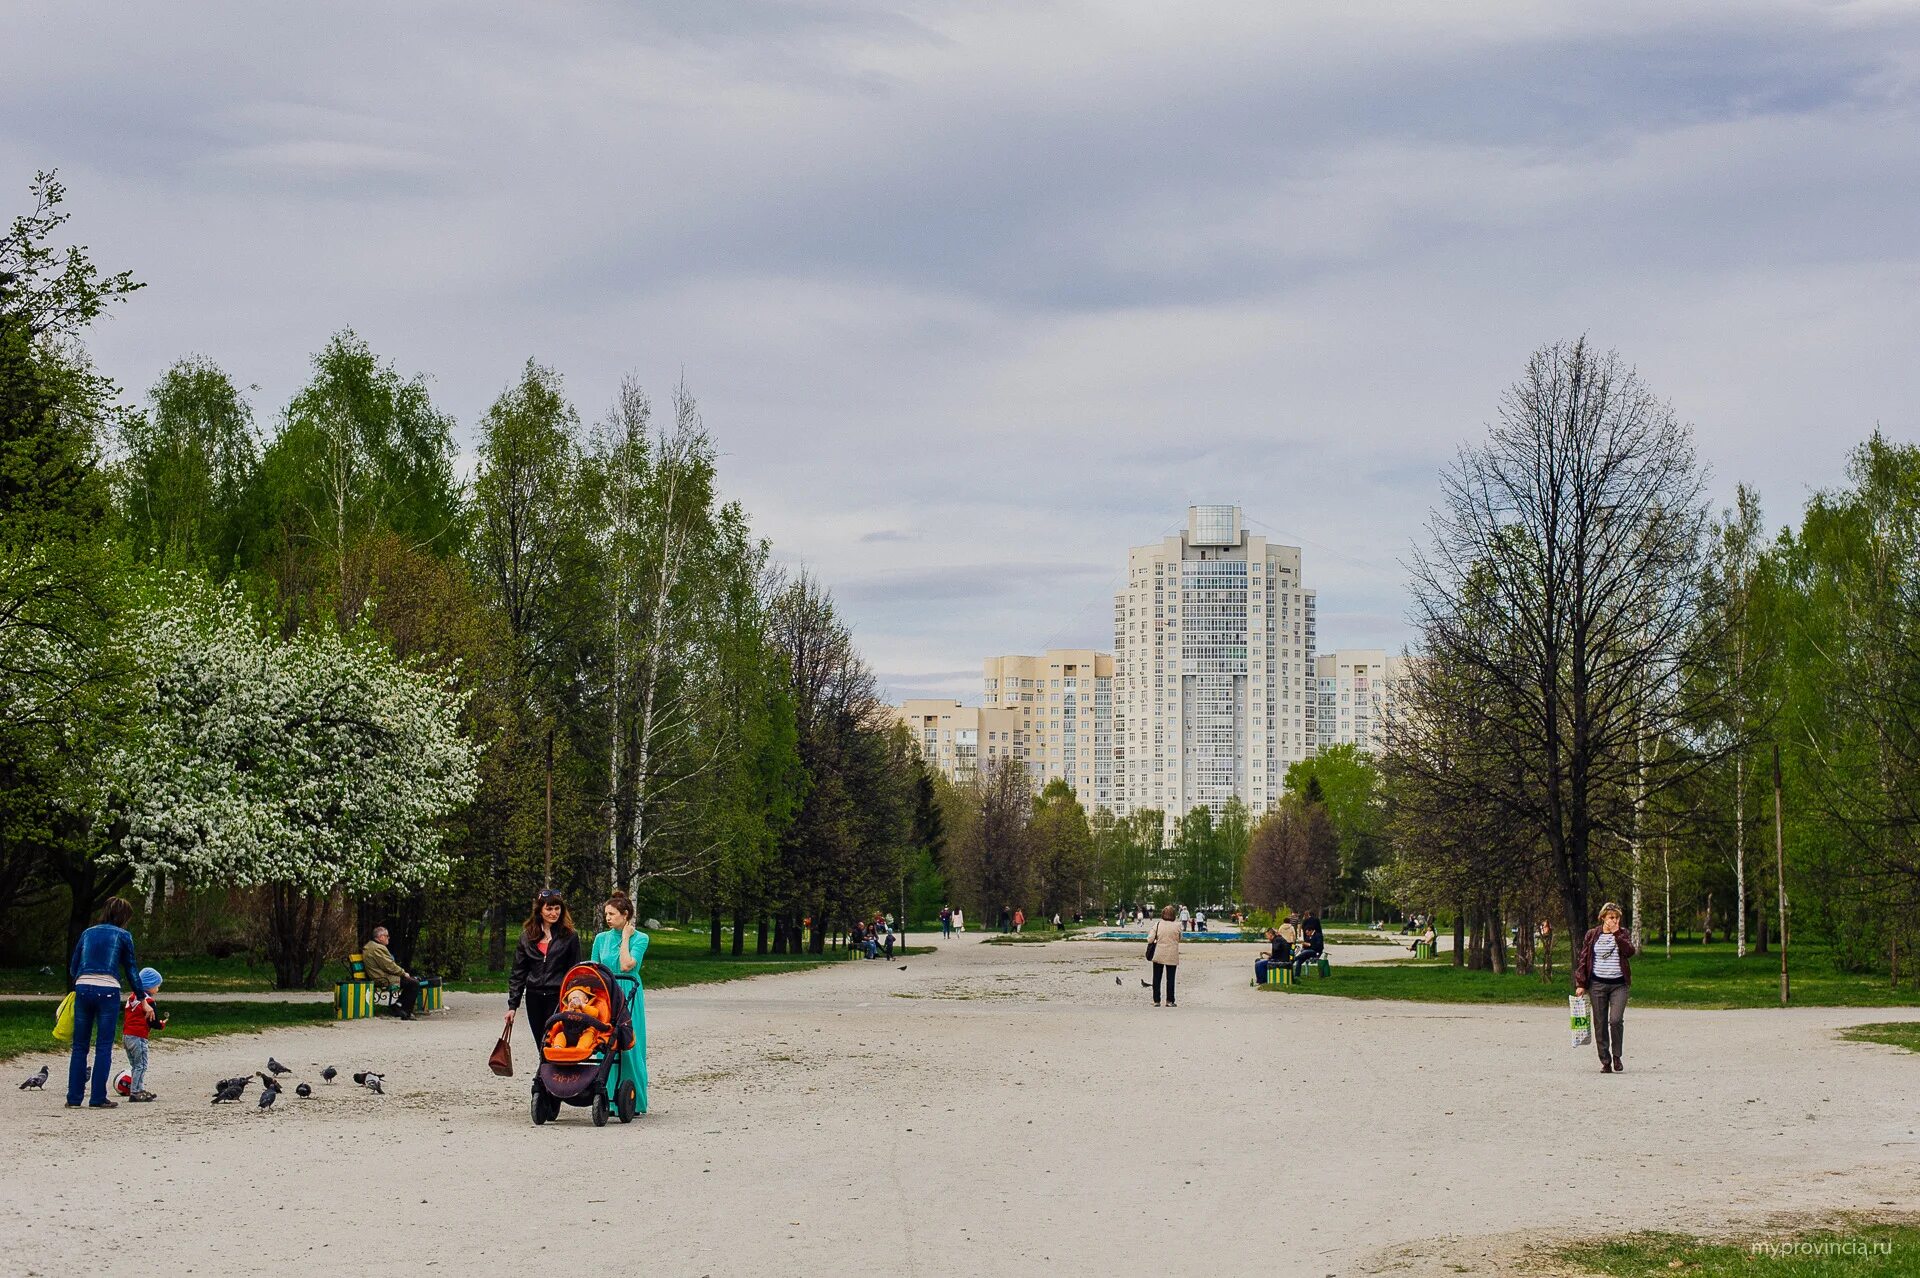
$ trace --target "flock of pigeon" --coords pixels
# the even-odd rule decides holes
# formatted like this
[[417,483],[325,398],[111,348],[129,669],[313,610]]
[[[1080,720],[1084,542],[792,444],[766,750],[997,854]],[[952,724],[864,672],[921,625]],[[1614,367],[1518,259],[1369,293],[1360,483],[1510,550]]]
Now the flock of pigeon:
[[[266,1070],[218,1080],[211,1104],[238,1102],[256,1076],[263,1086],[257,1102],[259,1110],[268,1110],[275,1104],[283,1089],[279,1076],[292,1073],[291,1069],[269,1056]],[[384,1073],[364,1069],[352,1075],[353,1082],[375,1094],[384,1094]],[[19,1090],[41,1090],[50,1076],[49,1067],[43,1065],[37,1073],[30,1076],[19,1085]],[[320,1075],[324,1084],[333,1084],[339,1073],[336,1067],[329,1065],[322,1070]],[[295,1088],[295,1094],[302,1099],[312,1097],[313,1087],[303,1080]]]

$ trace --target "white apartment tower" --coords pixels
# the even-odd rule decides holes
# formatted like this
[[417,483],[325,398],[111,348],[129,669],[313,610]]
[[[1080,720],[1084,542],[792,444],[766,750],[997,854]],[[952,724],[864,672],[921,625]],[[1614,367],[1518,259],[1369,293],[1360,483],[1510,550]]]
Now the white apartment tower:
[[1235,795],[1258,815],[1277,801],[1288,765],[1313,754],[1319,690],[1315,676],[1315,596],[1301,585],[1301,549],[1274,544],[1244,531],[1241,508],[1231,505],[1190,506],[1184,533],[1130,551],[1126,586],[1114,598],[1113,760],[1116,810],[1161,809],[1170,823],[1201,804],[1216,812]]

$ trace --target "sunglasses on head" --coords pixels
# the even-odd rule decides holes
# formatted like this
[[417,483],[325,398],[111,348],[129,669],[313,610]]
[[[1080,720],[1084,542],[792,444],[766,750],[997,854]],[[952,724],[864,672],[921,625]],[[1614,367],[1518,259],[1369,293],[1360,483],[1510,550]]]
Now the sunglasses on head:
[[556,890],[549,889],[538,892],[535,900],[542,905],[554,905],[563,904],[563,894]]

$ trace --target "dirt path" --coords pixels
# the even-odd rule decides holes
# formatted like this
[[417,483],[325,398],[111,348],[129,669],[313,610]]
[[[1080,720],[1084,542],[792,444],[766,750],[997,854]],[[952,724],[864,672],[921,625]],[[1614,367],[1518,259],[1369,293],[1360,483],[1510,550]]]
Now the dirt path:
[[[581,1109],[543,1130],[527,1122],[524,1031],[515,1043],[524,1076],[501,1081],[484,1070],[503,998],[450,993],[446,1013],[412,1025],[384,1020],[156,1046],[150,1084],[162,1100],[109,1113],[62,1110],[60,1094],[0,1090],[0,1227],[21,1245],[6,1271],[42,1275],[79,1272],[104,1251],[134,1271],[223,1275],[604,1268],[589,1254],[632,1255],[608,1271],[667,1275],[814,1275],[848,1268],[943,1276],[1006,1272],[1019,1257],[1060,1275],[1166,1271],[1179,1254],[1303,1275],[1422,1271],[1423,1242],[1458,1265],[1462,1240],[1534,1230],[1719,1224],[1768,1212],[1920,1202],[1914,1055],[1835,1040],[1834,1027],[1916,1013],[1836,1010],[1630,1013],[1628,1074],[1603,1078],[1587,1052],[1569,1050],[1558,1010],[1448,1007],[1290,997],[1248,988],[1251,945],[1185,948],[1179,1009],[1150,1008],[1133,944],[978,945],[976,935],[906,965],[866,962],[647,996],[655,1111],[628,1128],[592,1129]],[[320,1065],[387,1070],[387,1097],[339,1083],[303,1103],[289,1093],[274,1112],[206,1104],[211,1079],[261,1065],[268,1053],[316,1078]],[[123,1252],[131,1213],[146,1261]],[[1353,947],[1337,963],[1380,957],[1379,948]]]

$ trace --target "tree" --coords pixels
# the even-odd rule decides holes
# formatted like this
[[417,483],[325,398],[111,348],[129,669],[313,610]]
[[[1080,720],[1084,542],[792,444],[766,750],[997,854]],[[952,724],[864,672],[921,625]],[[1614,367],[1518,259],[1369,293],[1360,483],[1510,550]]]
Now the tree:
[[151,389],[149,414],[126,416],[121,427],[122,458],[117,469],[120,510],[126,537],[137,558],[153,562],[203,568],[219,578],[231,571],[242,552],[248,499],[259,457],[250,408],[225,372],[208,359],[192,357],[175,362]]
[[261,885],[269,899],[268,951],[280,988],[313,987],[341,895],[435,881],[451,868],[440,824],[472,796],[476,751],[460,733],[457,704],[446,681],[400,664],[369,632],[312,627],[286,642],[265,634],[232,590],[216,591],[179,576],[158,584],[157,601],[140,610],[136,649],[143,672],[145,731],[137,743],[109,752],[103,761],[104,816],[116,833],[105,856],[147,881],[160,872],[188,882]]
[[1032,899],[1035,880],[1034,798],[1024,764],[1008,757],[988,759],[971,784],[976,814],[965,829],[961,843],[954,850],[955,887],[965,907],[978,911],[983,919],[997,918],[1001,909],[1024,908]]
[[1034,805],[1031,828],[1035,880],[1034,887],[1042,917],[1058,912],[1067,917],[1085,909],[1090,900],[1095,868],[1093,842],[1088,820],[1070,785],[1058,778],[1049,782]]
[[1317,786],[1338,838],[1340,863],[1339,884],[1346,893],[1356,896],[1365,890],[1366,874],[1382,860],[1380,771],[1367,754],[1349,742],[1321,748],[1315,755],[1289,765],[1285,778],[1286,793],[1302,794],[1311,782]]
[[1253,830],[1242,874],[1245,897],[1255,908],[1272,911],[1287,906],[1299,911],[1318,911],[1331,896],[1338,867],[1338,839],[1324,805],[1301,796],[1290,795],[1282,799]]
[[[1706,636],[1699,625],[1699,568],[1706,513],[1688,430],[1613,354],[1597,355],[1582,340],[1540,349],[1505,398],[1485,444],[1465,449],[1442,476],[1443,504],[1432,516],[1430,545],[1413,563],[1414,612],[1429,678],[1425,712],[1442,718],[1478,703],[1487,731],[1463,745],[1486,801],[1502,808],[1547,848],[1569,933],[1588,926],[1597,847],[1624,847],[1633,834],[1635,805],[1710,761],[1687,729],[1712,717],[1723,690],[1681,677]],[[1645,743],[1658,738],[1674,747],[1651,757]]]

